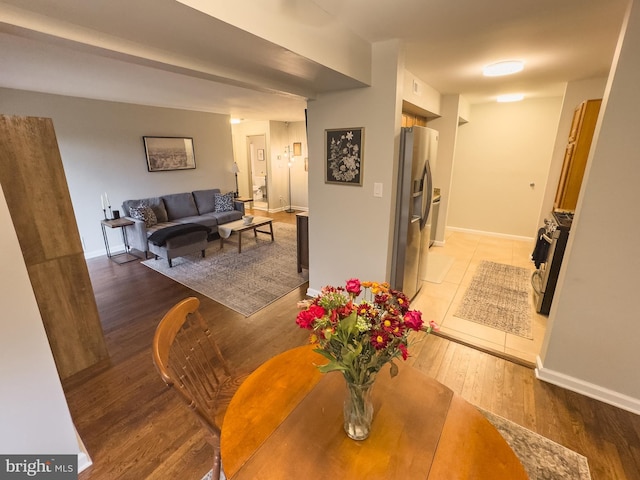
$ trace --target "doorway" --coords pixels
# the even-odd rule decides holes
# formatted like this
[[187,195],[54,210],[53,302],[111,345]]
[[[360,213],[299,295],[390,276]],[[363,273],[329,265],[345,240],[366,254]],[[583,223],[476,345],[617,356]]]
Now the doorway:
[[249,183],[252,189],[251,193],[253,200],[253,208],[259,210],[269,211],[268,188],[268,173],[266,146],[266,137],[263,133],[262,135],[255,135],[247,136],[247,141],[248,163],[250,166],[250,174]]

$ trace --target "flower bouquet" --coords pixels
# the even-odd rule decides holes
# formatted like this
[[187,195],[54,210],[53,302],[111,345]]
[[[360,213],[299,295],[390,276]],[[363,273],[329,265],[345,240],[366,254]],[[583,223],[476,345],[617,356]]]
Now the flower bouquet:
[[329,363],[318,367],[321,372],[340,371],[345,378],[349,392],[345,406],[345,429],[350,437],[359,440],[367,438],[372,415],[370,392],[376,375],[384,365],[389,364],[391,376],[398,374],[398,367],[393,361],[401,356],[405,361],[408,357],[408,336],[413,331],[422,331],[429,333],[438,328],[434,321],[425,326],[420,311],[410,310],[410,301],[403,292],[391,289],[387,283],[363,282],[352,278],[342,287],[325,286],[316,298],[303,304],[305,308],[297,315],[296,322],[300,327],[311,331],[311,342],[319,344],[315,351],[328,359]]

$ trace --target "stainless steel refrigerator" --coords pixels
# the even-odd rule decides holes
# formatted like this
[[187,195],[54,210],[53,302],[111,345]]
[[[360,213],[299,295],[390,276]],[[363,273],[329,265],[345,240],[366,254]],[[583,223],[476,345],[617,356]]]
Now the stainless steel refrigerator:
[[394,245],[392,259],[391,284],[393,288],[403,291],[410,299],[418,293],[426,273],[431,226],[431,210],[433,194],[432,173],[435,169],[438,138],[438,132],[430,128],[415,126],[401,130],[396,210],[396,218],[394,234]]

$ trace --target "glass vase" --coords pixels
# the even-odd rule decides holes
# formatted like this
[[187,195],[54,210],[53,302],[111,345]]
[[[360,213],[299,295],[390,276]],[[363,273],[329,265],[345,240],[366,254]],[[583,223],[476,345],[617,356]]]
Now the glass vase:
[[369,436],[373,413],[373,406],[371,396],[374,380],[373,378],[367,384],[356,384],[345,378],[347,389],[344,405],[344,427],[345,431],[350,438],[356,440],[364,440]]

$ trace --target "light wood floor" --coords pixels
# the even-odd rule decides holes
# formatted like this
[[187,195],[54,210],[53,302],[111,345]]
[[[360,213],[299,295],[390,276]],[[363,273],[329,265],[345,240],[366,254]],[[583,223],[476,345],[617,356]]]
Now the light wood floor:
[[420,291],[414,300],[414,305],[430,320],[434,320],[440,324],[442,333],[448,337],[521,362],[532,367],[536,365],[536,357],[539,353],[546,330],[547,316],[539,314],[535,311],[535,301],[532,288],[530,288],[529,301],[533,339],[528,339],[455,316],[457,310],[480,262],[485,260],[524,268],[533,273],[535,268],[530,256],[533,249],[533,241],[505,238],[454,231],[447,233],[444,246],[432,246],[429,250],[429,263],[444,259],[454,261],[440,283],[424,281]]
[[[76,375],[63,383],[73,419],[94,463],[92,467],[80,474],[80,480],[200,479],[209,469],[211,451],[194,416],[173,392],[164,386],[152,364],[150,345],[157,322],[170,307],[185,296],[195,295],[201,299],[203,315],[207,318],[225,356],[239,374],[247,374],[273,355],[306,342],[306,334],[295,325],[296,302],[305,296],[306,284],[248,319],[136,262],[120,266],[104,258],[88,260],[89,268],[110,355],[109,361]],[[640,417],[582,396],[536,380],[531,369],[445,339],[432,335],[418,340],[410,349],[410,361],[417,368],[453,389],[469,401],[529,428],[588,457],[593,480],[640,479]],[[295,222],[295,214],[274,214],[276,221]]]

